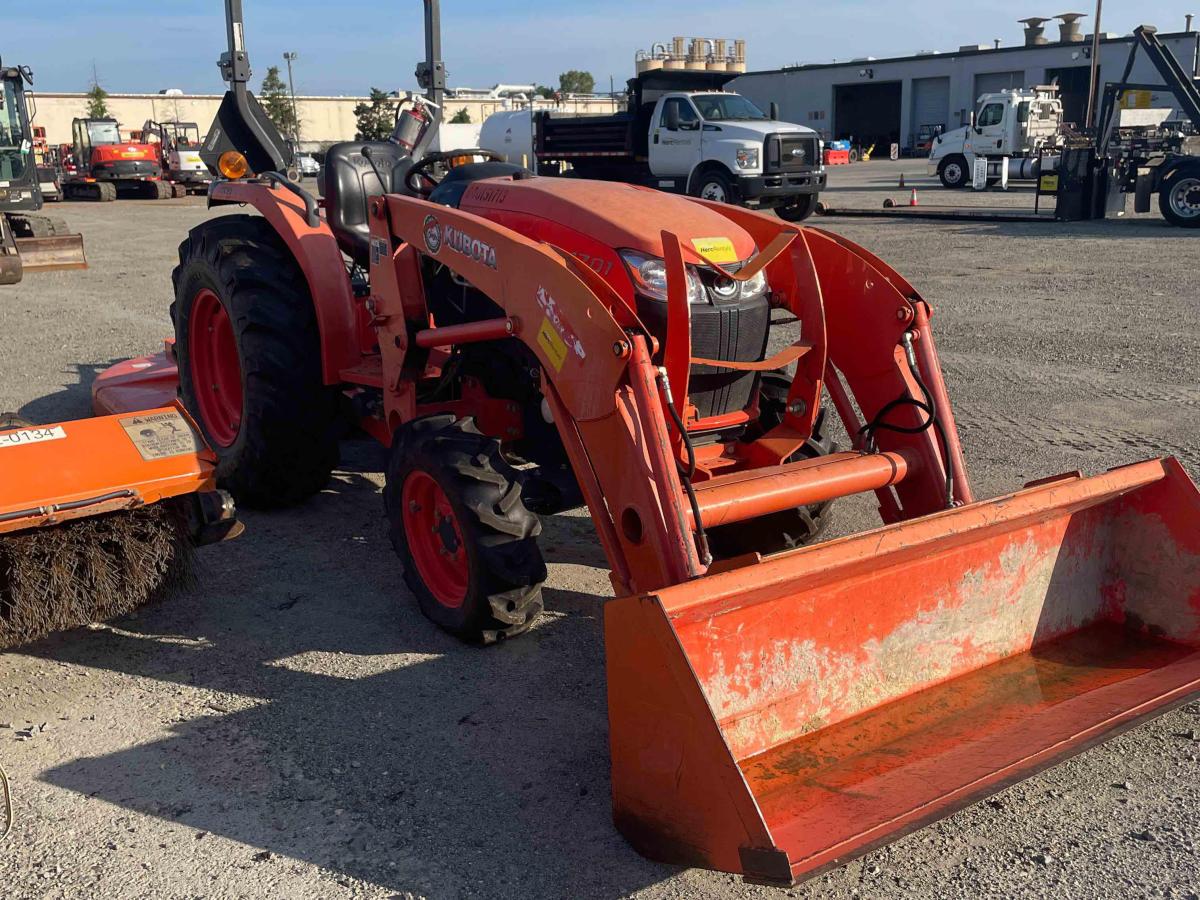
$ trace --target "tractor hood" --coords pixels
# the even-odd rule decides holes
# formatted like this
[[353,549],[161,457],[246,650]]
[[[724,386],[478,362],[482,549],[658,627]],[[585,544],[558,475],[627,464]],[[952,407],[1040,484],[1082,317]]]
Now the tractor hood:
[[622,183],[535,177],[516,180],[487,179],[473,183],[466,191],[458,208],[514,229],[532,238],[575,252],[587,252],[591,243],[616,250],[631,249],[662,257],[662,231],[673,232],[687,245],[702,247],[716,241],[726,248],[718,262],[746,261],[757,251],[752,236],[718,212],[687,198]]

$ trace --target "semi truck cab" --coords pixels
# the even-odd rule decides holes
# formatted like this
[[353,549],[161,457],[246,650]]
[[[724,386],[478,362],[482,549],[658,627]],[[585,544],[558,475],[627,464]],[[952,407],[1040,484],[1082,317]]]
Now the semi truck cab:
[[1062,123],[1062,106],[1055,87],[1042,86],[1029,90],[1019,89],[981,95],[971,124],[938,135],[933,141],[928,164],[928,175],[937,175],[946,188],[961,188],[970,184],[976,158],[982,156],[1020,158],[1035,155],[1042,147],[1056,146]]

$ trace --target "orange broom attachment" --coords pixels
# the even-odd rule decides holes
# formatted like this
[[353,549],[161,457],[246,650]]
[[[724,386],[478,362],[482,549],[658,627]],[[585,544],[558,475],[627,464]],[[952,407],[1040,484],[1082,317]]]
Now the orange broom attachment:
[[139,413],[36,426],[10,419],[0,422],[0,648],[27,642],[50,632],[121,615],[187,581],[193,546],[234,536],[240,531],[231,501],[214,487],[216,460],[180,407],[168,407]]
[[1200,494],[1176,460],[1144,462],[1087,479],[1074,475],[1035,484],[1024,491],[801,550],[661,591],[614,601],[605,610],[615,820],[632,843],[649,858],[742,873],[753,882],[792,883],[881,845],[1200,693]]

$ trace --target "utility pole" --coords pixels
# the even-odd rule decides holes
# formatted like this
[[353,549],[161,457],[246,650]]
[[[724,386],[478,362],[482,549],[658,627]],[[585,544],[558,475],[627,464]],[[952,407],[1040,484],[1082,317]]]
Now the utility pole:
[[295,96],[293,72],[293,62],[298,59],[298,53],[294,51],[284,52],[283,57],[287,63],[289,90],[293,115],[294,127],[293,140],[296,146],[296,152],[299,152],[299,130],[300,126]]
[[1093,31],[1093,37],[1091,59],[1091,68],[1089,90],[1085,127],[1089,130],[1093,125],[1093,117],[1098,88],[1102,4],[1103,0],[1097,0]]

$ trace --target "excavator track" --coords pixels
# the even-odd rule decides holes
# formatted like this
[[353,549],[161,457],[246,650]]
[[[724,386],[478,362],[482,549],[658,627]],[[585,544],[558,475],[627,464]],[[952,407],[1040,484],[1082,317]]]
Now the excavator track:
[[96,202],[111,202],[117,200],[117,189],[114,184],[106,182],[74,182],[63,185],[65,199]]

